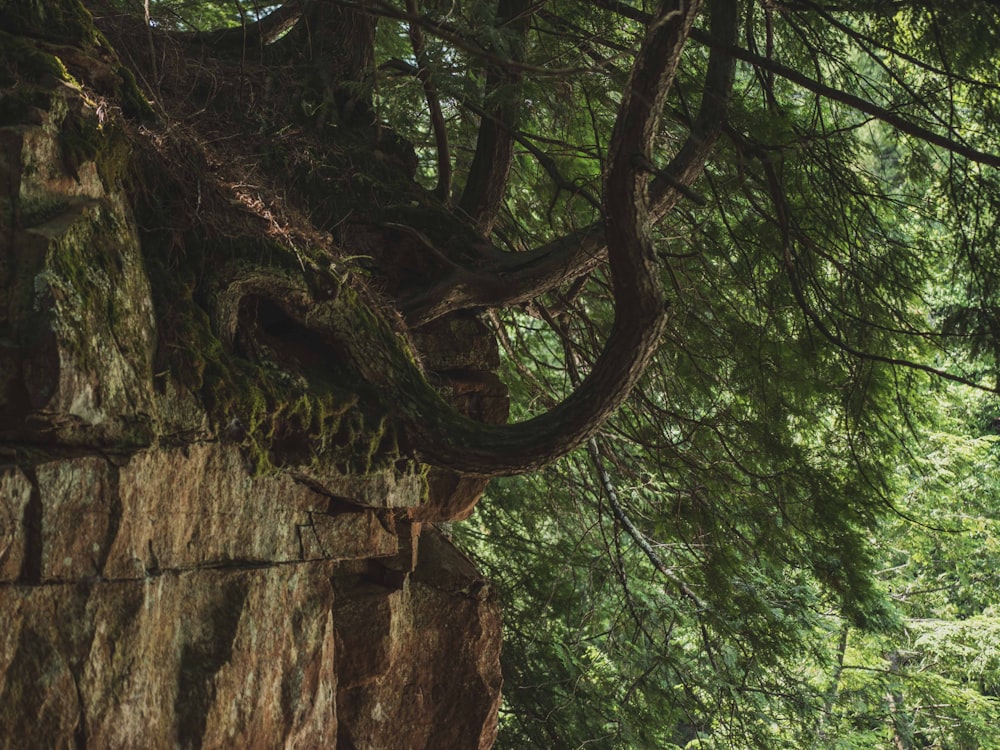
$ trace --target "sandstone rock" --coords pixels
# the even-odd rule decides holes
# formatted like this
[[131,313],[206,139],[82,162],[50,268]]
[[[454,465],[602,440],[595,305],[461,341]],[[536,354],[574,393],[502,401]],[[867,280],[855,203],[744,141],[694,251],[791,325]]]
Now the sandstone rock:
[[[363,580],[340,584],[334,612],[337,641],[337,670],[343,681],[338,697],[338,713],[342,728],[341,746],[361,750],[392,748],[490,748],[495,740],[501,678],[499,669],[500,617],[495,593],[478,574],[474,566],[432,527],[421,536],[421,559],[412,577],[400,588],[394,591]],[[439,668],[445,662],[452,666],[447,671]]]
[[422,522],[439,522],[468,519],[485,490],[488,481],[480,477],[466,476],[447,470],[432,467],[428,472],[428,501],[412,511],[412,518]]
[[[36,583],[78,580],[96,576],[111,579],[140,579],[152,573],[243,563],[288,563],[297,561],[367,559],[397,555],[400,546],[390,520],[381,521],[376,511],[355,507],[330,512],[331,500],[286,475],[251,478],[236,447],[200,444],[191,448],[141,451],[120,466],[103,457],[87,456],[46,462],[29,469],[32,479],[15,467],[0,474],[0,552],[0,581]],[[25,579],[25,569],[38,570]]]
[[[498,601],[471,563],[424,521],[465,517],[482,492],[483,480],[425,471],[404,456],[356,471],[315,461],[260,468],[243,431],[214,427],[208,396],[167,368],[154,367],[163,332],[131,199],[121,180],[129,149],[122,131],[74,83],[24,74],[17,85],[35,87],[22,121],[0,125],[0,613],[0,748],[376,748],[386,750],[490,747],[495,736],[500,690]],[[488,371],[496,358],[481,324],[470,318],[424,333],[421,341],[444,375],[445,389],[468,413],[496,421],[506,417],[505,391]],[[68,150],[66,144],[84,132],[93,140]],[[190,370],[204,376],[204,361]]]
[[29,504],[32,499],[32,485],[24,473],[12,466],[0,473],[0,582],[16,581],[23,573],[26,534],[37,531],[37,526],[28,518]]
[[5,586],[0,589],[0,603],[10,625],[0,640],[0,748],[77,747],[124,748],[334,746],[337,732],[330,575],[329,562],[253,569],[198,570],[127,581],[92,581],[46,586]]
[[[0,184],[5,185],[4,207],[19,220],[0,241],[0,253],[6,260],[8,281],[5,292],[7,324],[14,334],[0,350],[0,438],[19,439],[39,430],[70,444],[135,444],[148,438],[156,417],[151,368],[156,329],[148,279],[143,269],[137,234],[125,193],[119,185],[106,185],[96,157],[68,168],[64,157],[66,133],[84,125],[98,133],[97,115],[75,88],[63,83],[49,91],[45,108],[36,110],[40,123],[0,128]],[[110,155],[120,148],[122,135],[108,128],[101,151]]]
[[348,559],[396,554],[396,538],[382,526],[371,511],[329,515],[330,499],[285,474],[252,478],[238,449],[232,446],[197,445],[184,449],[140,452],[119,469],[118,483],[122,515],[114,545],[109,553],[105,575],[112,577],[135,577],[150,569],[178,569],[237,561],[265,561],[271,563],[313,559]]

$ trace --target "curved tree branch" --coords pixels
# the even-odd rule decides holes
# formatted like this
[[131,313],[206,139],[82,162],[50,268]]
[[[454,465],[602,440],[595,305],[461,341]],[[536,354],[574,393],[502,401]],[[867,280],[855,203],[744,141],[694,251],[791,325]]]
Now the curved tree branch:
[[[240,299],[249,294],[265,295],[298,322],[321,336],[395,407],[421,460],[472,474],[489,475],[512,474],[538,469],[589,440],[640,379],[658,344],[667,316],[657,260],[647,229],[649,214],[648,175],[638,162],[650,158],[663,101],[676,72],[684,44],[700,3],[666,0],[638,53],[610,143],[610,164],[605,187],[605,220],[616,317],[604,350],[585,380],[568,398],[544,414],[522,423],[489,426],[463,416],[443,400],[425,379],[401,333],[375,312],[378,308],[376,301],[360,297],[366,290],[342,285],[337,293],[318,299],[303,282],[275,271],[238,273],[218,297],[220,307],[215,316],[224,338],[232,338],[238,324]],[[735,13],[735,0],[722,0],[721,4]]]
[[649,208],[646,173],[637,163],[638,156],[650,159],[663,101],[677,71],[682,49],[701,3],[667,0],[649,30],[637,56],[609,147],[609,168],[605,185],[605,219],[616,316],[607,345],[586,379],[566,400],[539,417],[514,425],[488,426],[465,420],[448,419],[449,425],[440,424],[441,412],[426,412],[409,425],[426,460],[473,473],[493,474],[534,470],[574,449],[592,436],[638,381],[657,346],[666,321],[666,307],[653,246],[647,231]]
[[[604,261],[607,248],[605,222],[601,221],[525,253],[505,253],[496,260],[477,269],[449,275],[433,287],[402,301],[403,313],[412,324],[423,324],[449,312],[467,308],[508,306],[526,302],[544,292],[592,271]],[[714,46],[711,51],[699,109],[685,143],[649,186],[649,217],[652,222],[659,222],[687,193],[687,189],[699,175],[714,144],[721,132],[735,74],[735,62],[727,47]],[[731,2],[714,2],[710,15],[710,27],[713,38],[735,41],[738,25],[737,11]]]

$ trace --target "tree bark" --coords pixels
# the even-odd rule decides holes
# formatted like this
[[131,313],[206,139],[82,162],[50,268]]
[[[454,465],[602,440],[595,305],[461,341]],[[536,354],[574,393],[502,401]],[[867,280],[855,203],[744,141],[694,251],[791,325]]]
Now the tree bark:
[[[522,75],[520,69],[489,64],[487,68],[485,98],[488,106],[491,99],[495,101],[488,108],[487,116],[481,117],[475,152],[459,206],[483,235],[489,235],[501,208],[512,160],[514,140],[512,134],[517,125],[521,104],[518,88]],[[525,52],[529,5],[528,0],[500,0],[497,10],[497,29],[507,29],[512,48],[510,57],[516,61],[523,61]]]
[[[458,267],[432,286],[401,299],[401,306],[405,316],[412,324],[422,324],[448,313],[463,309],[501,307],[523,303],[589,272],[605,261],[608,247],[606,223],[602,221],[524,253],[505,253],[492,256],[474,270]],[[685,142],[666,167],[650,182],[648,217],[653,224],[661,220],[686,196],[686,190],[700,175],[705,162],[722,130],[735,73],[735,59],[730,53],[730,44],[735,42],[738,23],[736,8],[729,2],[713,3],[710,15],[711,35],[728,43],[712,46],[699,109]]]
[[[379,305],[360,287],[343,286],[328,300],[316,300],[303,283],[271,272],[243,274],[232,279],[217,317],[221,330],[233,332],[241,297],[258,293],[273,300],[291,317],[324,337],[350,360],[354,368],[396,406],[421,460],[471,474],[494,475],[518,473],[536,470],[589,440],[637,384],[657,347],[668,313],[661,285],[661,273],[647,229],[650,216],[649,175],[643,165],[650,161],[663,101],[675,75],[682,49],[701,4],[675,0],[664,3],[638,54],[610,144],[610,163],[605,186],[604,218],[616,315],[608,342],[589,375],[567,399],[539,417],[513,425],[486,425],[459,415],[431,388],[394,330],[375,312]],[[735,2],[721,2],[716,5],[735,15]]]
[[306,53],[321,81],[327,97],[347,119],[364,116],[371,111],[371,89],[374,71],[375,17],[364,10],[346,6],[331,0],[311,0],[305,5],[304,22],[301,27],[300,38]]

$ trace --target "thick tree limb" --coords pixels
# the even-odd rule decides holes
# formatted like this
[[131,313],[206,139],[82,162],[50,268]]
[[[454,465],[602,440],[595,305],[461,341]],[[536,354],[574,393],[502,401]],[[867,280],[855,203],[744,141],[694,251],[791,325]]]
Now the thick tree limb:
[[[332,349],[339,353],[396,408],[413,445],[423,461],[472,474],[491,475],[519,473],[538,469],[586,442],[622,402],[641,377],[658,344],[667,316],[655,254],[647,230],[649,213],[648,176],[634,157],[650,158],[664,97],[672,82],[699,3],[667,0],[639,50],[610,145],[610,165],[605,186],[605,219],[616,316],[609,339],[589,375],[567,399],[539,417],[512,425],[488,425],[468,419],[445,402],[424,377],[407,344],[361,288],[342,287],[332,298],[318,298],[308,290],[305,283],[275,271],[253,271],[236,274],[224,288],[215,317],[223,337],[232,337],[238,324],[240,299],[251,294],[266,296],[299,323],[328,340]],[[735,12],[735,2],[721,2]]]
[[[529,135],[516,129],[513,123],[506,123],[501,121],[495,111],[489,111],[457,94],[455,98],[463,107],[479,117],[481,122],[490,121],[497,132],[502,132],[505,140],[511,147],[514,142],[519,144],[532,155],[545,171],[558,189],[570,191],[581,196],[599,210],[601,202],[589,192],[582,190],[560,173],[554,160],[533,142],[533,138],[540,137]],[[382,64],[379,68],[397,70],[405,74],[416,76],[419,71],[408,63],[397,58]],[[488,175],[480,170],[480,180],[498,179],[500,163],[490,168],[495,170]],[[498,213],[502,200],[505,184],[496,186],[496,202],[494,214]],[[474,164],[467,179],[467,193],[471,184],[477,179],[474,173],[476,168]],[[508,157],[505,162],[507,167],[503,174],[506,181],[511,161]],[[476,228],[483,234],[488,234],[488,228],[479,224]],[[501,154],[491,146],[491,152],[500,156]],[[512,156],[512,148],[505,150],[510,152],[508,156]],[[466,215],[472,217],[467,210]]]
[[609,148],[610,165],[605,187],[605,213],[611,274],[616,312],[610,338],[588,377],[565,401],[539,417],[515,425],[485,426],[466,420],[434,434],[434,422],[419,420],[410,426],[421,438],[426,459],[460,470],[489,474],[533,470],[568,452],[590,438],[637,383],[656,348],[667,319],[659,272],[647,229],[648,215],[647,176],[636,164],[636,154],[650,158],[663,100],[679,65],[681,51],[699,8],[699,2],[665,1],[638,54]]
[[[526,253],[508,253],[473,270],[450,274],[431,288],[402,302],[404,313],[412,323],[424,323],[455,310],[484,307],[500,307],[523,303],[593,270],[604,261],[607,248],[605,222],[601,222],[560,238]],[[725,48],[712,47],[701,102],[689,135],[680,149],[649,187],[649,217],[654,223],[660,220],[686,195],[687,189],[696,179],[721,131],[734,79],[735,63]],[[738,23],[737,11],[730,2],[713,3],[710,25],[714,37],[735,41]]]
[[[484,235],[488,235],[500,211],[513,157],[513,134],[516,129],[521,103],[517,90],[522,74],[521,70],[487,65],[485,101],[495,100],[485,116],[481,116],[475,153],[469,171],[464,190],[459,202],[460,209],[471,218],[475,227]],[[497,11],[497,27],[508,29],[514,42],[512,59],[523,62],[528,25],[529,0],[500,0]]]
[[178,33],[176,37],[184,42],[205,44],[217,50],[237,50],[252,47],[271,44],[292,28],[301,19],[303,10],[301,5],[293,0],[253,23],[235,27],[216,30]]

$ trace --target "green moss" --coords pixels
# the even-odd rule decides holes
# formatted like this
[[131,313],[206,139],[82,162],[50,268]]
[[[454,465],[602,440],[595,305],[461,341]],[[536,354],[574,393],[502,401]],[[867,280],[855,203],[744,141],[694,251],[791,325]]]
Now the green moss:
[[[263,355],[252,361],[226,349],[214,332],[199,295],[209,293],[201,288],[191,258],[175,259],[179,266],[169,269],[162,254],[153,252],[148,256],[161,337],[155,371],[174,378],[184,388],[197,395],[206,408],[215,434],[221,439],[240,444],[253,471],[260,473],[291,465],[337,470],[349,474],[363,474],[396,466],[401,457],[396,425],[368,388],[353,373],[328,362],[312,367],[281,360],[269,363]],[[261,250],[243,247],[242,255],[257,255]],[[153,243],[147,243],[147,252],[154,250]]]
[[[0,125],[21,123],[28,119],[32,108],[46,109],[55,84],[62,82],[77,84],[58,56],[41,48],[35,36],[52,40],[51,36],[43,34],[20,36],[0,30],[0,121]],[[113,94],[125,115],[146,122],[153,120],[155,116],[153,109],[142,93],[133,73],[126,67],[119,65],[115,68],[120,81]],[[87,44],[95,40],[88,37]],[[103,46],[111,48],[105,41]]]
[[102,148],[105,140],[95,118],[70,114],[65,120],[59,134],[59,141],[61,149],[63,162],[70,175],[78,179],[79,167],[86,162],[95,161]]
[[59,83],[72,83],[73,79],[57,56],[38,48],[34,40],[18,37],[0,30],[0,126],[28,124],[41,124],[39,113],[50,110]]
[[3,0],[0,4],[0,27],[15,34],[27,35],[67,44],[81,44],[90,45],[96,43],[98,38],[91,15],[80,0]]
[[[71,77],[62,62],[57,56],[39,49],[34,40],[14,35],[5,31],[0,31],[0,87],[4,88],[21,87],[25,82],[42,86],[51,86],[60,81],[69,81]],[[10,94],[5,92],[5,98]]]
[[131,155],[131,148],[118,123],[113,118],[102,124],[81,93],[77,98],[56,86],[60,82],[74,82],[57,57],[37,49],[33,44],[0,32],[0,125],[37,125],[43,122],[40,113],[47,112],[56,117],[66,113],[59,127],[58,137],[63,164],[70,175],[76,177],[83,163],[94,161],[105,186],[110,190],[116,187],[127,170]]
[[143,94],[132,71],[123,66],[119,66],[118,71],[120,82],[117,93],[119,102],[124,114],[144,122],[152,121],[155,117],[154,110]]
[[[116,331],[121,325],[121,312],[114,302],[113,287],[120,281],[122,274],[120,241],[117,224],[107,211],[95,211],[85,219],[76,220],[59,237],[50,258],[46,281],[61,310],[59,318],[65,324],[64,338],[82,368],[92,370],[100,365],[94,359],[93,338],[103,331]],[[60,217],[74,216],[73,208],[68,208]]]

